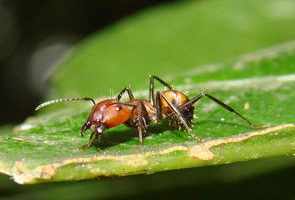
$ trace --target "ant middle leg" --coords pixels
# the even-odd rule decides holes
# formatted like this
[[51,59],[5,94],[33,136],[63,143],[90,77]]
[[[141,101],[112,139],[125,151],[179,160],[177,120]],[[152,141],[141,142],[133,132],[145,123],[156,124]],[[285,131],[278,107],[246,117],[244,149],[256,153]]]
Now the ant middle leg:
[[100,135],[96,135],[98,134],[96,132],[92,132],[89,138],[89,139],[88,143],[82,146],[81,149],[87,149],[93,146],[94,146],[96,140],[99,139],[100,139]]
[[95,140],[97,137],[97,133],[96,132],[92,132],[89,139],[88,144],[87,142],[86,147],[90,148],[93,144],[94,145]]

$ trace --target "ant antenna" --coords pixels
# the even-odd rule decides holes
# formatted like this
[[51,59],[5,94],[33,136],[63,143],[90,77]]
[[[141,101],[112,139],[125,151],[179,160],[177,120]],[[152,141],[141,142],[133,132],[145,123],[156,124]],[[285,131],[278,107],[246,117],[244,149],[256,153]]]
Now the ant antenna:
[[75,98],[63,98],[47,101],[39,105],[35,108],[35,111],[39,110],[43,108],[53,104],[65,102],[76,101],[92,101],[90,102],[94,105],[96,104],[94,99],[93,99],[89,97],[79,97]]

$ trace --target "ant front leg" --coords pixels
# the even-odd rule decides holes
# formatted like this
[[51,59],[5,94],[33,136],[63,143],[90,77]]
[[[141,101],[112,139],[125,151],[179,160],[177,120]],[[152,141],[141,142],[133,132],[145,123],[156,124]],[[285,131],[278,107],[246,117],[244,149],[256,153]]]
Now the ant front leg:
[[121,100],[122,96],[126,91],[128,95],[130,101],[134,99],[134,96],[132,90],[128,87],[126,87],[122,90],[121,90],[116,99],[117,99],[118,102]]
[[96,132],[92,132],[89,139],[88,143],[83,147],[88,148],[89,148],[94,145],[95,141],[97,137],[97,136]]
[[86,123],[84,123],[80,130],[80,134],[83,138],[84,135],[84,132],[88,129],[89,129],[91,124],[88,120]]
[[170,84],[167,83],[163,80],[157,76],[153,75],[150,75],[149,81],[150,79],[149,86],[149,100],[152,104],[153,105],[155,106],[156,104],[156,98],[154,90],[155,79],[156,80],[160,83],[166,87],[170,90],[174,89],[173,88]]
[[100,139],[102,135],[104,130],[105,130],[105,126],[101,125],[99,126],[98,126],[94,129],[96,130],[92,132],[90,136],[89,140],[87,144],[82,147],[85,148],[90,148],[90,147],[95,145],[96,141],[100,142]]

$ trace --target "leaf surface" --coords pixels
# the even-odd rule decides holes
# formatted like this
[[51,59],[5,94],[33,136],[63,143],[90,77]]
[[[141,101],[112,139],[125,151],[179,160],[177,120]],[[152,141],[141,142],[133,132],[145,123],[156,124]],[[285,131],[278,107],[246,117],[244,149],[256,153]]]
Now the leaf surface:
[[[151,128],[150,135],[146,137],[144,145],[139,145],[138,140],[133,130],[122,126],[108,130],[104,135],[100,149],[91,148],[84,151],[79,148],[88,141],[88,137],[80,137],[79,130],[86,118],[90,109],[89,105],[72,104],[65,107],[61,106],[58,110],[47,111],[29,119],[23,124],[16,128],[13,134],[5,134],[0,137],[0,171],[13,177],[16,182],[24,184],[54,181],[77,180],[109,176],[122,176],[136,174],[146,174],[169,170],[230,163],[274,156],[283,156],[295,154],[295,138],[295,102],[295,76],[294,71],[295,49],[294,41],[286,44],[244,56],[227,63],[200,67],[171,77],[169,81],[178,89],[186,91],[191,98],[203,89],[207,89],[209,93],[223,100],[238,110],[256,124],[263,125],[263,128],[257,129],[250,128],[242,121],[208,100],[202,100],[196,107],[195,113],[197,117],[194,122],[193,134],[201,139],[201,141],[195,140],[183,131],[173,130],[168,130],[166,126],[156,126]],[[219,79],[212,81],[196,81],[214,74],[219,74]],[[136,97],[147,97],[147,90],[135,92]],[[281,69],[284,68],[283,72],[276,74],[272,73]],[[7,128],[4,132],[8,132]]]
[[[147,89],[147,75],[152,74],[159,75],[164,78],[168,78],[172,75],[188,72],[193,69],[198,70],[198,66],[215,63],[223,63],[243,54],[276,45],[281,45],[295,38],[295,1],[291,0],[280,1],[274,0],[263,1],[251,0],[246,1],[226,0],[208,0],[204,1],[184,1],[166,4],[139,12],[123,20],[103,31],[89,37],[74,48],[65,61],[61,63],[53,76],[51,97],[88,96],[96,97],[101,96],[115,95],[121,88],[130,84],[135,89]],[[249,68],[245,71],[233,70],[219,70],[209,73],[213,69],[209,66],[204,67],[209,72],[193,77],[198,81],[235,79],[259,75],[287,74],[295,64],[288,65],[293,62],[288,61],[289,57],[283,57],[285,63],[281,62],[284,66],[279,68],[275,66],[262,70]],[[240,63],[236,63],[235,69],[239,67]],[[240,61],[246,61],[251,55]],[[269,52],[261,52],[267,54]]]

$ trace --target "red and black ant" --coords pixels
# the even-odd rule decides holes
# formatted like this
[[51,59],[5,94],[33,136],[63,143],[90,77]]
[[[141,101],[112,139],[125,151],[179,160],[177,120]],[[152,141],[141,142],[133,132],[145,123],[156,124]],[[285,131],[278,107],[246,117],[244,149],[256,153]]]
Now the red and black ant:
[[[96,103],[94,99],[88,97],[78,98],[58,99],[45,102],[38,106],[36,109],[37,110],[52,104],[69,101],[90,101],[93,105],[92,109],[87,120],[81,128],[81,136],[88,129],[93,129],[87,147],[93,146],[95,140],[100,138],[100,137],[106,129],[114,127],[123,124],[136,129],[138,134],[139,140],[142,145],[143,141],[143,136],[147,131],[148,125],[152,122],[159,122],[162,118],[167,118],[172,126],[176,128],[184,128],[188,131],[191,131],[194,108],[193,104],[205,96],[212,100],[223,107],[227,110],[234,113],[251,125],[251,122],[236,111],[231,107],[214,97],[206,93],[202,93],[190,99],[183,93],[172,88],[173,87],[155,75],[150,77],[149,96],[149,100],[135,99],[130,88],[125,88],[120,92],[116,98],[103,100]],[[158,81],[169,89],[168,90],[154,92],[154,80]],[[122,96],[126,91],[130,100],[126,102],[120,102]]]

